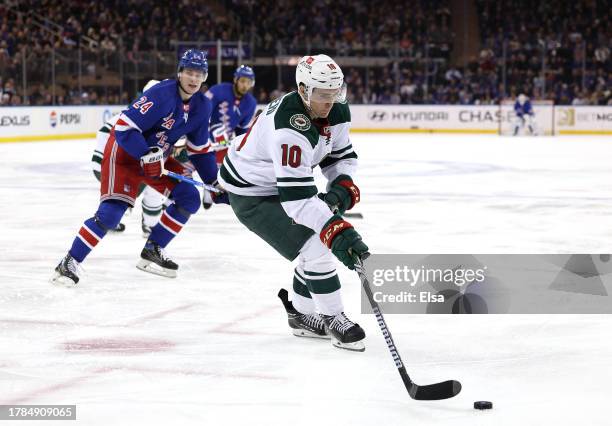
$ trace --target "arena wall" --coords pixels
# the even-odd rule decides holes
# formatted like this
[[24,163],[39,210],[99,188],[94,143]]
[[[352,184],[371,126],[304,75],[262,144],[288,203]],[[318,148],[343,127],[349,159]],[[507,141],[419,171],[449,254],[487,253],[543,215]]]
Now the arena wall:
[[[500,120],[510,119],[498,106],[422,105],[355,105],[351,107],[353,132],[440,133],[498,134],[500,127]],[[38,141],[68,139],[93,138],[98,128],[111,116],[122,110],[121,106],[106,106],[27,107],[0,107],[0,142]],[[612,135],[612,106],[555,106],[552,114],[554,134],[559,135],[581,134],[600,135]]]

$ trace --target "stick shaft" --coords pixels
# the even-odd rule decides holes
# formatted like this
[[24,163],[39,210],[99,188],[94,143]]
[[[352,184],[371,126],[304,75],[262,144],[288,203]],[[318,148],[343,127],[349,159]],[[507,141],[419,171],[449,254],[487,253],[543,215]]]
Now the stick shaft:
[[204,183],[187,177],[174,172],[165,169],[162,173],[163,174],[180,181],[186,182],[196,186],[199,186],[206,190],[211,192],[218,193],[222,192],[217,188],[212,185],[209,185]]
[[394,362],[400,373],[405,384],[408,385],[412,383],[405,369],[399,353],[396,347],[389,329],[388,328],[380,307],[374,298],[365,270],[361,258],[356,266],[356,270],[358,274],[365,292],[377,321]]

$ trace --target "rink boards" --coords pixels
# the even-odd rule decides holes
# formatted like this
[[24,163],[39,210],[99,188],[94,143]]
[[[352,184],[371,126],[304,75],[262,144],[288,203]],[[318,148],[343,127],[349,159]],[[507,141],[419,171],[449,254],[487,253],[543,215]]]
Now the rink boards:
[[[469,105],[351,105],[352,132],[491,134],[498,134],[513,118],[512,110],[495,105],[479,106]],[[20,107],[0,107],[0,142],[36,141],[93,138],[98,128],[114,114],[121,111],[123,107],[115,105],[104,106]],[[540,129],[549,129],[544,134],[564,135],[573,134],[612,135],[612,107],[608,106],[552,106],[536,113],[535,119]],[[258,108],[266,107],[262,104]]]

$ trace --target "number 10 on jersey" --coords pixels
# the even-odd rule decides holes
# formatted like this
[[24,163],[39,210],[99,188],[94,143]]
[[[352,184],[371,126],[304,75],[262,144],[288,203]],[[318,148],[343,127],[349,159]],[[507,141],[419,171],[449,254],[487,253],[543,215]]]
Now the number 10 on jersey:
[[282,160],[282,165],[285,166],[289,165],[290,167],[295,168],[299,167],[301,162],[301,150],[299,146],[292,146],[289,148],[288,144],[281,144],[282,154],[281,153]]

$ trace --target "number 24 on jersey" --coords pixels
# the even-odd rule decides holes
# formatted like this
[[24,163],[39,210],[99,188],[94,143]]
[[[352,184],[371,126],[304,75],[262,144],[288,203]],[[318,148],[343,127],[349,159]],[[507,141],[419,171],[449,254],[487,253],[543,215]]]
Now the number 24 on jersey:
[[145,114],[154,104],[152,101],[147,102],[147,98],[146,96],[142,96],[139,100],[132,105],[133,108],[139,110],[141,114]]

